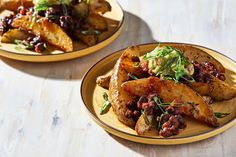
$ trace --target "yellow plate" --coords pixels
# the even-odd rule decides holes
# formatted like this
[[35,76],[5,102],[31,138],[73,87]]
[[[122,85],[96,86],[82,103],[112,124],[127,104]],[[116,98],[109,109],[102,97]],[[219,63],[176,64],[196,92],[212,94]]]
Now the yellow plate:
[[[107,31],[103,33],[99,36],[99,41],[96,45],[89,47],[84,44],[80,42],[75,42],[74,45],[75,51],[69,52],[66,53],[58,50],[53,49],[49,49],[47,53],[41,54],[26,50],[20,51],[16,49],[14,44],[10,44],[0,43],[0,55],[8,58],[25,61],[34,62],[49,62],[66,60],[70,59],[84,56],[93,53],[106,46],[116,39],[119,35],[121,32],[124,25],[124,13],[121,7],[116,0],[107,0],[110,4],[112,8],[112,11],[110,12],[105,13],[104,16],[106,19],[108,23],[108,31]],[[11,12],[5,11],[1,12],[0,13],[0,17],[1,17],[10,13]]]
[[[148,144],[157,144],[166,145],[181,144],[188,143],[205,139],[216,135],[220,133],[233,126],[236,122],[236,98],[226,101],[218,102],[213,104],[213,111],[228,112],[231,114],[223,118],[219,119],[220,127],[216,128],[212,128],[203,123],[197,121],[189,118],[186,119],[187,123],[187,128],[181,131],[179,135],[168,138],[163,138],[159,136],[146,137],[137,135],[135,131],[119,122],[117,118],[112,109],[106,114],[100,116],[99,112],[103,102],[102,94],[106,90],[96,85],[95,81],[96,77],[104,74],[110,71],[123,51],[123,49],[104,58],[91,67],[84,77],[81,86],[81,95],[86,109],[95,122],[102,127],[107,131],[117,136],[131,141]],[[219,61],[223,64],[226,70],[226,82],[232,85],[236,85],[236,63],[222,54],[213,50],[201,46],[186,44],[196,47],[205,51],[215,57]],[[139,46],[142,53],[149,52],[155,48],[158,44],[145,44]],[[161,43],[161,45],[167,45],[178,44],[180,43]]]

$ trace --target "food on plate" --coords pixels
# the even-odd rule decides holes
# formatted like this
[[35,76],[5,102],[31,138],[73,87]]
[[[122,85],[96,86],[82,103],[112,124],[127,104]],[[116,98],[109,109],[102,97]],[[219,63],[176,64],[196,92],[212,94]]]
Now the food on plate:
[[197,48],[186,45],[175,45],[171,46],[158,46],[152,51],[140,56],[138,47],[131,47],[125,50],[116,63],[112,71],[97,78],[96,83],[100,86],[108,90],[109,98],[104,102],[103,109],[110,105],[120,121],[126,125],[135,129],[138,135],[149,136],[158,136],[169,137],[179,134],[187,125],[184,117],[187,116],[214,127],[219,127],[218,118],[223,118],[231,113],[214,112],[211,105],[212,102],[233,99],[236,95],[236,87],[226,84],[225,70],[222,64],[214,58],[205,52]]
[[16,40],[26,40],[29,36],[30,35],[26,32],[18,29],[12,29],[7,32],[5,33],[4,34],[1,39],[1,42],[7,43],[11,43],[15,41]]
[[24,6],[26,8],[34,7],[32,6],[34,5],[32,0],[1,0],[0,3],[0,10],[9,10],[15,12],[17,12],[17,10],[20,6]]
[[[52,45],[52,46],[65,52],[69,52],[74,50],[74,41],[80,41],[84,43],[89,46],[95,45],[98,41],[98,37],[104,32],[108,30],[108,26],[107,21],[103,15],[105,13],[111,10],[111,6],[107,1],[103,0],[43,0],[28,1],[26,0],[10,0],[1,2],[1,9],[8,9],[14,12],[8,16],[2,17],[0,24],[0,34],[4,39],[4,34],[12,31],[17,29],[23,31],[27,34],[29,38],[23,39],[16,36],[16,32],[13,36],[6,35],[9,37],[13,37],[8,40],[1,40],[1,42],[9,42],[17,44],[16,40],[21,40],[20,43],[24,43],[25,48],[29,50],[37,52],[42,53],[47,49],[48,45]],[[19,7],[16,9],[14,8]]]
[[[162,80],[157,77],[156,77],[150,76],[152,77],[135,80],[125,82],[122,84],[122,88],[127,92],[132,95],[140,97],[145,96],[152,94],[156,94],[163,102],[171,102],[175,100],[176,99],[180,99],[181,103],[179,106],[175,106],[178,107],[183,110],[182,111],[183,114],[190,116],[200,121],[206,122],[208,124],[215,127],[219,125],[218,122],[210,105],[205,102],[201,96],[189,87],[181,83],[177,83],[171,80]],[[153,108],[157,105],[159,105],[159,102],[154,101],[154,105]],[[148,107],[152,106],[153,104],[149,103]],[[140,108],[142,109],[151,110],[144,107],[145,108]]]
[[220,101],[224,100],[228,100],[235,97],[236,95],[236,90],[234,86],[231,86],[225,82],[211,75],[208,75],[208,79],[207,83],[200,82],[196,82],[189,84],[188,85],[197,92],[201,95],[208,96],[215,99],[215,100]]
[[32,20],[34,18],[30,15],[27,15],[20,17],[13,20],[12,25],[15,28],[20,28],[27,31],[30,30],[33,34],[37,34],[39,33],[41,38],[45,40],[49,43],[67,52],[68,52],[73,50],[73,44],[71,39],[63,30],[63,29],[56,24],[48,21],[47,19],[43,19],[40,21],[32,23]]
[[104,75],[100,76],[96,79],[96,83],[100,86],[106,89],[109,89],[109,85],[112,73],[112,71],[110,71],[110,72]]
[[[120,121],[125,124],[132,127],[135,126],[135,123],[139,116],[140,116],[140,112],[134,108],[133,110],[129,110],[129,106],[132,106],[133,100],[132,96],[127,93],[127,92],[123,90],[121,86],[123,82],[127,81],[129,78],[128,74],[131,73],[137,75],[141,75],[142,73],[141,69],[139,68],[135,68],[135,63],[133,60],[134,56],[138,57],[139,55],[139,51],[137,47],[131,47],[124,51],[124,52],[118,60],[115,65],[113,69],[110,81],[109,90],[109,99],[111,103],[113,110],[117,116]],[[126,104],[128,103],[129,105]]]
[[179,134],[180,130],[186,128],[186,122],[182,115],[181,115],[183,111],[182,110],[179,106],[175,106],[175,104],[179,104],[184,105],[183,102],[178,99],[174,99],[172,103],[166,103],[162,102],[160,98],[155,94],[150,94],[147,96],[141,96],[138,102],[139,106],[143,108],[142,113],[142,114],[139,118],[135,126],[135,129],[139,136],[140,135],[151,136],[155,136],[160,135],[164,137],[167,137]]
[[[225,70],[222,64],[214,58],[205,52],[197,48],[191,46],[185,45],[176,45],[169,47],[157,47],[155,50],[140,57],[141,62],[137,62],[144,72],[151,76],[165,77],[165,79],[170,79],[181,82],[186,84],[203,96],[210,96],[212,99],[220,101],[221,100],[228,100],[236,96],[236,88],[227,84],[224,79],[226,79],[224,75]],[[101,84],[109,84],[109,74],[102,77],[98,77],[97,80]],[[220,94],[223,89],[224,93]],[[103,77],[103,81],[99,79]]]

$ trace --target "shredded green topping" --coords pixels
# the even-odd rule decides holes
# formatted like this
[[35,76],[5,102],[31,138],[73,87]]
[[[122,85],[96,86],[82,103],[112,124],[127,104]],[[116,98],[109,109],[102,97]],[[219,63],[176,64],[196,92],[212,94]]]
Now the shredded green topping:
[[80,32],[84,35],[100,35],[102,33],[100,31],[96,30],[83,30]]
[[32,45],[31,45],[25,41],[20,40],[16,40],[14,41],[16,45],[15,48],[16,50],[20,50],[31,49],[33,48]]
[[145,110],[143,111],[141,111],[143,117],[145,121],[145,124],[150,125],[150,122],[148,118]]
[[194,72],[194,68],[192,64],[188,62],[181,51],[171,47],[172,46],[165,46],[161,47],[157,46],[154,50],[142,56],[142,59],[148,61],[148,67],[155,75],[168,80],[174,80],[178,83],[180,79],[183,79],[190,82],[194,82],[194,80],[192,76]]
[[108,99],[108,96],[106,92],[104,92],[103,96],[104,102],[102,107],[100,111],[100,115],[104,114],[108,112],[111,106],[111,104]]
[[226,113],[218,112],[214,112],[214,115],[218,118],[223,118],[230,114],[231,113]]
[[160,98],[156,96],[152,99],[154,99],[154,101],[159,109],[162,113],[166,113],[165,109],[162,109],[164,108],[160,105],[164,103],[160,100]]
[[128,73],[128,75],[131,79],[136,80],[138,79],[136,76],[130,73]]

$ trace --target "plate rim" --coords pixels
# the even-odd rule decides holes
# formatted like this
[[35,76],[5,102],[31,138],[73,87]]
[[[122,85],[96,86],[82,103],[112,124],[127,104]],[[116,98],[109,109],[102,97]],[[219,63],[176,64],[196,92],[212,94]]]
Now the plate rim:
[[[103,57],[90,67],[84,75],[81,82],[80,91],[80,95],[82,99],[83,102],[83,106],[95,122],[104,129],[109,132],[117,136],[127,140],[145,144],[166,145],[184,144],[186,143],[190,143],[203,140],[212,137],[225,131],[231,127],[236,124],[236,116],[223,125],[212,130],[211,130],[201,133],[195,135],[191,135],[183,137],[176,137],[166,138],[154,137],[142,136],[128,133],[124,131],[115,128],[107,124],[98,118],[93,114],[90,111],[85,102],[83,95],[83,88],[85,79],[90,72],[96,65],[100,63],[105,59],[109,57],[127,49],[127,47],[122,49],[121,49]],[[223,56],[230,60],[234,63],[236,64],[236,61],[224,54],[220,52],[210,48],[203,46],[195,44],[178,42],[156,42],[158,43],[152,42],[150,42],[146,43],[134,45],[135,46],[157,45],[159,44],[176,44],[181,45],[179,44],[186,45],[195,46],[201,48],[207,49]],[[132,137],[137,139],[124,138],[123,135]],[[163,143],[159,141],[160,139],[164,142],[173,142],[171,143]],[[155,143],[151,142],[151,140],[159,140]],[[140,141],[140,139],[149,140],[150,140],[150,141]],[[178,140],[186,140],[184,143],[183,141],[180,144],[180,141]],[[121,134],[123,134],[122,135],[118,135]],[[211,135],[206,135],[209,134]]]
[[[60,59],[45,61],[35,61],[33,60],[31,61],[27,59],[17,59],[15,58],[22,57],[32,57],[37,59],[37,58],[54,57],[66,55],[71,55],[79,53],[80,51],[84,51],[88,49],[93,49],[97,47],[101,46],[100,48],[85,54],[80,55],[76,57],[68,58],[70,59],[82,57],[90,54],[95,53],[99,50],[107,46],[118,37],[122,30],[124,26],[125,18],[125,12],[123,8],[117,0],[111,0],[116,3],[117,7],[118,5],[120,9],[122,14],[122,18],[115,32],[109,36],[98,43],[92,46],[87,47],[80,50],[77,50],[66,52],[54,54],[41,54],[43,55],[26,54],[13,52],[6,50],[2,49],[0,45],[0,56],[4,56],[4,57],[13,59],[17,60],[33,62],[50,62],[61,61],[64,59]],[[108,41],[113,37],[115,37],[112,41]],[[102,45],[105,43],[107,42],[109,43],[104,46]],[[11,57],[11,56],[15,56],[16,57]],[[63,60],[67,60],[69,59],[65,59]],[[8,56],[9,54],[9,58]]]

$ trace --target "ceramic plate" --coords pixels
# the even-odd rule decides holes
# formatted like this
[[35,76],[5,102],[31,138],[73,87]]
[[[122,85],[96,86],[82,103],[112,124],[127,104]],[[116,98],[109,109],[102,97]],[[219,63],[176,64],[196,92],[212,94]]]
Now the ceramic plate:
[[[82,82],[81,89],[81,95],[86,109],[95,122],[107,131],[119,137],[132,141],[149,144],[159,144],[166,145],[181,144],[188,143],[205,139],[216,135],[224,131],[232,126],[236,123],[236,98],[226,101],[219,102],[212,104],[213,110],[223,112],[228,112],[231,114],[223,118],[219,119],[220,127],[216,128],[212,128],[203,123],[197,121],[186,117],[187,124],[187,128],[181,131],[179,135],[168,138],[163,138],[159,136],[146,137],[137,135],[135,131],[131,128],[126,126],[118,121],[117,117],[111,109],[107,114],[102,115],[98,114],[102,105],[103,101],[102,95],[106,90],[96,85],[95,81],[97,77],[106,73],[110,71],[123,51],[123,49],[104,58],[94,65],[89,70],[85,75]],[[236,85],[236,63],[232,60],[228,58],[220,53],[210,49],[200,46],[188,44],[184,44],[193,46],[203,50],[213,56],[219,61],[223,64],[226,70],[226,82],[232,85]],[[149,52],[155,48],[158,44],[147,44],[143,45],[139,45],[141,53]],[[179,43],[161,43],[161,45],[168,45],[177,44]]]
[[[26,50],[20,51],[16,49],[14,44],[8,44],[0,43],[0,55],[8,58],[25,61],[36,62],[48,62],[66,60],[74,58],[79,57],[93,53],[106,46],[116,39],[121,32],[124,24],[124,13],[122,9],[118,3],[114,0],[107,0],[110,4],[112,7],[112,11],[110,12],[105,13],[104,16],[106,19],[108,23],[108,31],[107,31],[103,33],[99,36],[99,41],[96,45],[89,47],[84,44],[80,42],[76,42],[74,45],[75,51],[69,52],[66,53],[58,50],[50,49],[46,52],[43,54],[41,54]],[[1,17],[10,13],[11,12],[6,11],[2,11],[1,13],[0,11],[0,17]]]

